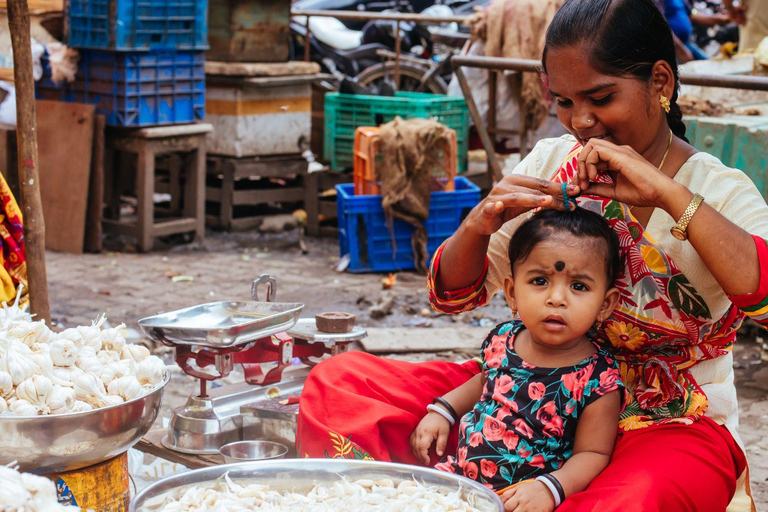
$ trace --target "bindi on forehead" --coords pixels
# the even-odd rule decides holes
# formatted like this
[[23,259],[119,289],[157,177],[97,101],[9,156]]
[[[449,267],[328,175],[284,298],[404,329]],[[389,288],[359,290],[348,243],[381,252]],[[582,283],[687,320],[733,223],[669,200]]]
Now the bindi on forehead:
[[565,263],[562,261],[557,261],[555,264],[555,270],[559,272],[563,271],[565,268]]

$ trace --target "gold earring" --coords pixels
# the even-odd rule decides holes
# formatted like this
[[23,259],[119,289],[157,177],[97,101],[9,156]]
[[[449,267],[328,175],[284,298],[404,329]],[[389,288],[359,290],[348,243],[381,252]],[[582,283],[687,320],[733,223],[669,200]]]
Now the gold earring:
[[664,113],[669,113],[671,108],[670,100],[665,96],[661,94],[660,98],[660,102],[662,109],[666,112]]
[[599,319],[597,321],[596,319],[595,325],[594,327],[596,331],[599,331],[601,329],[603,321]]

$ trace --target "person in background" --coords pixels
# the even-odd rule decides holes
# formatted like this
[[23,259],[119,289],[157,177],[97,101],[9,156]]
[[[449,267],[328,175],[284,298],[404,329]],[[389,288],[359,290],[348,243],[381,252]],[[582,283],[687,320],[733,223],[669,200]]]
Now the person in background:
[[753,50],[757,47],[764,38],[768,36],[768,0],[743,0],[739,3],[734,0],[723,0],[723,4],[731,19],[740,25],[742,25],[740,33],[739,50],[743,52]]
[[711,26],[726,25],[730,20],[728,15],[719,13],[711,14],[698,12],[690,5],[689,0],[659,0],[656,5],[663,4],[662,11],[673,32],[678,59],[682,63],[692,60],[705,60],[709,58],[706,54],[692,39],[694,25]]

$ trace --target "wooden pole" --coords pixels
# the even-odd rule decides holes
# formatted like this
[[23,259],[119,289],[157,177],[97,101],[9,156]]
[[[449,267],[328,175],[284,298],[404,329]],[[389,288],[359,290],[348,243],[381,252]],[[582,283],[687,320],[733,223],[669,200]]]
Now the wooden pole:
[[27,0],[8,0],[7,5],[9,26],[13,52],[17,110],[17,145],[21,199],[22,204],[31,313],[35,314],[37,320],[44,320],[50,326],[50,311],[45,260],[45,229],[39,184],[36,118],[29,12]]

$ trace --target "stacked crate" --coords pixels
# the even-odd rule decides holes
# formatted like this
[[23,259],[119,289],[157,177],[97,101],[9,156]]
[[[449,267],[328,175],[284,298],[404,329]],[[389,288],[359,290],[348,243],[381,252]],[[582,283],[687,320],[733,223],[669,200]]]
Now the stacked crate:
[[37,87],[37,98],[96,104],[98,112],[106,116],[108,126],[131,127],[190,123],[203,119],[205,107],[204,51],[207,47],[207,0],[69,0],[66,13],[66,43],[81,53],[75,83],[59,84],[52,82],[48,68]]

